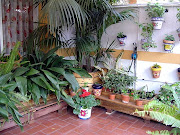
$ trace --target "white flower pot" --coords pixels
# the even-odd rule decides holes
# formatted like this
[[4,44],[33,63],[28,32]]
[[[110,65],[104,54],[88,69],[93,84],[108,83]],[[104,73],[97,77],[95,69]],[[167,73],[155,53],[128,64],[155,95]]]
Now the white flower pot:
[[152,17],[152,19],[151,20],[155,30],[160,30],[162,27],[163,21],[164,23],[164,18],[160,17]]
[[91,116],[91,112],[92,108],[90,109],[85,109],[81,108],[80,113],[78,116],[79,118],[85,120],[90,118]]
[[89,92],[89,87],[82,87],[82,89],[86,90],[86,92]]
[[120,46],[125,46],[125,42],[127,37],[122,38],[118,38],[117,36],[117,38],[120,44]]

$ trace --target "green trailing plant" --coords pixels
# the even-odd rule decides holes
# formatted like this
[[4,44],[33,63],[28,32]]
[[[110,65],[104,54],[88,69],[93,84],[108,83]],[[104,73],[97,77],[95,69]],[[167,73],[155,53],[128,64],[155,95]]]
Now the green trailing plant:
[[143,39],[142,40],[142,48],[146,50],[146,51],[150,48],[156,48],[157,47],[156,44],[152,38],[153,32],[153,30],[154,28],[152,23],[142,23],[144,24],[139,24],[139,26],[142,30],[142,31],[141,35],[145,38]]
[[171,41],[175,41],[175,39],[173,35],[170,35],[166,34],[165,40]]
[[147,9],[145,11],[149,12],[148,13],[148,15],[150,18],[155,17],[163,17],[165,13],[165,9],[166,10],[163,6],[159,5],[159,3],[155,3],[155,4],[148,3],[147,5]]
[[123,38],[128,37],[122,33],[124,32],[121,32],[117,34],[117,38]]
[[161,66],[156,63],[156,64],[153,65],[152,68],[161,68]]
[[94,106],[100,105],[100,101],[95,99],[95,96],[93,95],[90,94],[92,93],[85,91],[87,90],[82,90],[82,92],[78,92],[73,98],[74,102],[74,105],[75,103],[73,113],[78,115],[80,112],[81,107],[84,109],[90,109]]
[[[168,86],[171,87],[173,87],[175,91],[179,96],[180,94],[180,84],[176,85],[172,84],[173,85],[169,85],[165,84],[165,85],[161,86],[161,88],[157,97],[157,100],[161,101],[161,102],[166,104],[169,105],[174,105],[174,99],[173,92],[168,88],[167,90],[166,88]],[[163,87],[165,86],[166,86],[166,87]]]
[[177,12],[176,16],[178,21],[180,22],[180,8],[177,8]]
[[140,99],[140,94],[139,96],[138,92],[134,92],[133,95],[133,99],[136,100]]
[[21,43],[22,42],[17,42],[10,54],[9,58],[6,63],[0,64],[0,70],[1,68],[0,73],[0,75],[3,75],[11,72],[11,71],[14,67],[16,58],[18,54],[19,50],[18,49]]
[[174,105],[169,106],[169,105],[156,100],[154,100],[150,102],[146,105],[144,107],[144,111],[140,111],[136,110],[135,113],[137,113],[141,116],[149,115],[151,118],[161,122],[166,125],[170,125],[175,128],[174,129],[170,131],[166,130],[162,131],[152,131],[154,132],[149,131],[146,133],[153,134],[164,134],[166,133],[168,135],[172,134],[176,134],[180,132],[180,93],[177,93],[176,91],[177,89],[180,90],[180,82],[177,82],[171,85],[166,84],[162,87],[172,92],[173,94],[174,101]]

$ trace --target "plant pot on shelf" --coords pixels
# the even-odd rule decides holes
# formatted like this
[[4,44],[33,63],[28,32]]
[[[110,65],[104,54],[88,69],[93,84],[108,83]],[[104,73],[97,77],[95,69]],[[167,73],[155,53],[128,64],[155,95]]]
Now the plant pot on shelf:
[[73,91],[71,90],[70,90],[70,96],[73,97],[77,94]]
[[142,106],[143,102],[144,101],[139,99],[137,100],[136,101],[136,105],[138,106]]
[[94,84],[92,85],[93,89],[93,94],[96,96],[100,96],[102,91],[103,86],[100,84]]
[[161,66],[157,67],[152,66],[151,68],[153,76],[153,78],[159,78],[160,76],[161,70]]
[[115,98],[116,94],[114,93],[110,93],[109,95],[109,99],[114,100],[115,100]]
[[126,94],[121,94],[123,104],[124,103],[129,103],[130,97],[128,93],[128,95]]
[[137,2],[137,0],[129,0],[129,4],[136,4]]
[[173,49],[175,45],[174,44],[175,41],[163,40],[164,48],[164,50],[168,52],[172,52]]
[[164,23],[164,18],[162,17],[152,17],[152,19],[151,20],[155,30],[160,30],[162,27],[163,21]]
[[78,116],[79,118],[85,120],[90,118],[91,116],[91,112],[92,108],[88,109],[85,109],[81,107],[80,112]]

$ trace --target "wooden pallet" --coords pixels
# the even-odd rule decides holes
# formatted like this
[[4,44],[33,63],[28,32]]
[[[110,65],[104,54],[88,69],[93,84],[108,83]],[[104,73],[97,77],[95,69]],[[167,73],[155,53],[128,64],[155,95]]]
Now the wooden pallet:
[[[57,111],[60,113],[63,111],[67,111],[67,103],[62,100],[61,100],[59,104],[57,103],[57,99],[55,95],[50,95],[47,100],[47,104],[44,104],[43,100],[41,99],[40,98],[40,103],[39,105],[35,105],[35,104],[32,100],[27,103],[23,103],[23,104],[27,111],[22,111],[24,110],[20,107],[17,108],[19,108],[19,112],[21,113],[23,117],[21,118],[21,122],[23,123],[27,123],[27,122],[29,123],[40,117],[52,112]],[[15,126],[18,125],[13,121],[11,115],[9,119],[9,122],[5,122],[5,123],[0,129],[0,130],[4,130]],[[3,123],[3,119],[0,119],[1,124]]]

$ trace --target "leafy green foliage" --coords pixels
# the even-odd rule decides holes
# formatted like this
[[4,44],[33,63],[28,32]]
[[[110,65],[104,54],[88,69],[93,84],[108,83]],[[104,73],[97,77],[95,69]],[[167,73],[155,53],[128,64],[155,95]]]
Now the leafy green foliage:
[[151,67],[156,68],[161,68],[161,66],[156,63],[157,64],[155,64]]
[[[151,118],[162,122],[166,125],[171,125],[172,127],[176,127],[171,131],[174,133],[178,131],[179,131],[180,125],[180,99],[179,92],[178,94],[175,90],[177,89],[180,90],[179,83],[180,85],[180,82],[177,82],[171,85],[169,85],[167,84],[162,87],[165,88],[171,91],[172,91],[174,99],[174,105],[172,105],[170,106],[159,101],[154,100],[150,102],[146,105],[144,107],[144,111],[140,111],[136,110],[135,113],[137,113],[141,116],[145,116],[146,114],[150,116]],[[164,132],[168,132],[166,131],[161,131]]]
[[152,5],[149,3],[148,2],[146,11],[148,12],[148,16],[151,17],[163,17],[163,16],[165,12],[165,8],[157,3],[156,3]]
[[166,34],[165,40],[171,41],[175,41],[175,39],[173,35],[170,35]]
[[117,37],[120,38],[125,38],[127,36],[122,33],[124,32],[119,32],[121,33],[118,33]]
[[155,43],[152,38],[153,32],[154,27],[153,27],[152,23],[142,23],[144,24],[139,24],[139,26],[142,30],[142,31],[141,35],[145,38],[144,39],[142,43],[142,48],[146,50],[146,51],[150,48],[156,48],[157,47]]
[[0,71],[0,75],[3,75],[8,73],[11,72],[12,69],[14,68],[15,60],[18,54],[19,50],[18,49],[21,43],[22,42],[17,42],[12,51],[11,52],[10,56],[6,63],[2,64],[0,64],[0,69],[1,69]]
[[177,8],[177,12],[178,11],[176,15],[178,21],[180,22],[180,8]]

